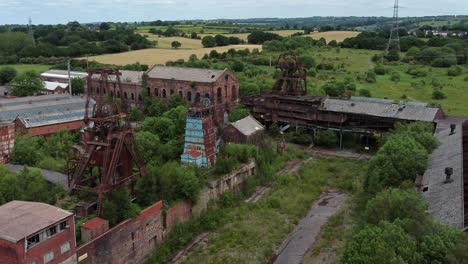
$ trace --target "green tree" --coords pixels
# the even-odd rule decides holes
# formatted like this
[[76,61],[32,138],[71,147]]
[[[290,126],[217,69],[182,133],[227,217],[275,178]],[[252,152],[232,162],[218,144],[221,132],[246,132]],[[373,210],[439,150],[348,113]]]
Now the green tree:
[[111,27],[110,27],[109,23],[104,22],[100,24],[99,29],[102,31],[110,30]]
[[69,153],[73,145],[76,141],[76,136],[70,132],[66,130],[61,130],[51,135],[48,139],[44,144],[46,152],[50,155],[55,158],[61,158],[68,159],[70,153]]
[[56,200],[56,194],[61,191],[59,187],[50,187],[47,183],[39,169],[25,167],[17,173],[8,173],[5,168],[0,167],[0,202],[8,202],[14,200],[18,200],[42,202],[53,204]]
[[371,224],[377,225],[381,221],[393,222],[398,219],[403,219],[407,218],[421,223],[422,224],[426,222],[429,218],[428,214],[426,212],[428,207],[422,196],[419,193],[412,189],[402,189],[390,188],[378,193],[374,198],[367,203],[365,214],[366,221]]
[[346,245],[344,253],[342,258],[342,262],[348,264],[372,264],[379,263],[383,264],[406,263],[422,263],[422,257],[417,251],[417,246],[416,241],[406,234],[404,230],[398,225],[394,223],[382,222],[377,226],[366,226],[360,231],[356,233]]
[[113,226],[126,219],[131,218],[137,215],[138,211],[132,203],[129,191],[125,188],[120,188],[109,193],[103,203],[102,212],[102,217],[109,221],[110,226]]
[[372,96],[371,92],[367,89],[362,88],[364,89],[359,89],[359,96],[366,97],[372,97]]
[[434,89],[433,93],[432,94],[432,99],[437,100],[442,100],[447,98],[444,92],[439,89]]
[[4,67],[0,68],[0,84],[4,84],[8,83],[14,79],[16,77],[17,73],[16,69],[12,67]]
[[218,34],[218,35],[215,36],[216,47],[217,46],[226,46],[230,44],[229,38],[223,35]]
[[143,131],[147,131],[155,134],[159,136],[161,142],[165,143],[172,139],[175,135],[176,128],[174,122],[170,119],[166,117],[149,117],[144,120],[142,128]]
[[202,44],[204,48],[215,47],[216,45],[216,41],[214,37],[212,36],[206,36],[202,38]]
[[71,82],[72,88],[72,94],[75,95],[80,94],[84,94],[84,90],[85,84],[84,80],[82,78],[74,77],[76,78],[72,78]]
[[239,105],[235,107],[234,107],[230,113],[229,116],[229,122],[233,123],[250,115],[250,113],[248,109],[244,106],[243,105]]
[[171,43],[171,47],[175,49],[177,49],[181,47],[183,45],[178,41],[174,41]]
[[44,155],[42,148],[45,142],[41,137],[17,136],[15,142],[12,154],[12,162],[15,164],[33,166],[41,159]]
[[13,96],[14,95],[19,96],[30,96],[34,95],[38,93],[44,89],[44,84],[38,77],[37,73],[33,71],[28,71],[24,73],[17,76],[11,83]]
[[385,187],[398,186],[406,180],[414,182],[416,175],[422,175],[426,169],[428,154],[427,150],[411,136],[407,134],[395,134],[389,138],[372,159],[370,160],[369,171],[366,182],[366,187],[369,192],[377,192]]
[[143,158],[147,163],[151,161],[158,161],[162,160],[161,151],[161,144],[158,136],[150,132],[146,131],[141,131],[136,134],[136,141],[138,145],[138,148]]

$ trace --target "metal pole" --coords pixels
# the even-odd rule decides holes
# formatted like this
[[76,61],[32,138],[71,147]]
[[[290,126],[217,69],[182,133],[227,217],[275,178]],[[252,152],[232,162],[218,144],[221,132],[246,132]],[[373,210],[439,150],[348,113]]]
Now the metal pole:
[[72,98],[72,85],[71,78],[71,74],[70,70],[71,72],[70,58],[68,58],[67,63],[68,76],[69,92],[69,97]]

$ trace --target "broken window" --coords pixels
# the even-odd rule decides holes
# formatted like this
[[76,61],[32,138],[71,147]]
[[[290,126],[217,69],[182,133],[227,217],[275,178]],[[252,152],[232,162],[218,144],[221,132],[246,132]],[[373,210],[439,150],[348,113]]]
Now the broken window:
[[56,234],[57,232],[57,226],[54,226],[46,230],[47,237],[50,237]]
[[59,226],[59,230],[61,231],[67,228],[67,221],[64,221],[60,223]]
[[232,86],[231,95],[233,100],[237,100],[237,90],[235,85]]
[[135,99],[134,94],[135,93],[131,93],[131,100],[134,100]]
[[166,98],[166,91],[164,88],[162,91],[162,97],[165,98]]
[[35,234],[37,235],[32,236],[27,239],[27,247],[28,249],[33,246],[40,242],[39,234]]
[[159,92],[158,88],[155,88],[154,91],[155,96],[159,96]]
[[188,91],[187,95],[187,99],[190,103],[192,100],[192,95],[191,91]]

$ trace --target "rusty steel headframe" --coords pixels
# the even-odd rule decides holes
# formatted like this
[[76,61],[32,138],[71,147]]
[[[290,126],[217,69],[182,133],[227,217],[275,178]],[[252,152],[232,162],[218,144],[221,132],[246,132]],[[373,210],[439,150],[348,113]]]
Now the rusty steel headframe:
[[[145,165],[138,151],[134,136],[134,132],[129,123],[125,102],[121,92],[115,93],[121,90],[120,73],[119,69],[94,69],[88,71],[87,94],[85,121],[86,126],[83,131],[81,146],[76,146],[76,156],[69,161],[69,186],[72,191],[88,190],[97,194],[97,215],[101,215],[102,201],[106,194],[117,188],[124,186],[129,188],[132,194],[137,177],[145,175]],[[94,102],[93,112],[89,114],[89,105]],[[121,98],[114,97],[115,94],[119,94]]]
[[282,54],[279,58],[276,67],[278,69],[281,71],[280,75],[276,78],[276,82],[273,88],[273,93],[300,96],[307,95],[306,69],[298,56],[294,55]]

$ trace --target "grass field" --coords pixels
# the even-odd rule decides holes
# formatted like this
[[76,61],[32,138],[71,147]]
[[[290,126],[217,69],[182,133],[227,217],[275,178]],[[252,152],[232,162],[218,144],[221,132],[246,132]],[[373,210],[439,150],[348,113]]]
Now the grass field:
[[164,49],[158,48],[133,51],[121,53],[95,56],[89,57],[88,59],[107,64],[124,65],[138,62],[144,64],[152,65],[157,64],[164,64],[168,61],[174,61],[180,59],[188,60],[189,56],[193,54],[200,58],[207,54],[212,50],[216,50],[219,52],[224,52],[232,48],[237,49],[245,49],[247,48],[251,50],[255,48],[261,49],[261,45],[232,45],[223,47],[209,48],[181,49]]
[[[316,78],[309,79],[313,85],[310,93],[319,95],[323,93],[320,88],[324,83],[332,78],[339,80],[343,79],[345,76],[349,76],[356,80],[357,89],[364,88],[370,90],[373,97],[380,98],[386,97],[396,100],[401,100],[405,97],[409,100],[414,100],[422,102],[441,104],[445,113],[452,115],[468,115],[468,82],[464,81],[468,74],[468,69],[465,67],[462,75],[454,77],[448,77],[446,68],[423,67],[427,73],[427,77],[414,77],[406,72],[411,65],[403,63],[392,65],[384,65],[389,73],[382,75],[377,75],[377,83],[372,83],[360,82],[355,79],[358,75],[373,69],[374,63],[370,60],[373,55],[380,52],[364,50],[342,49],[337,53],[336,49],[318,49],[314,53],[319,62],[324,62],[334,64],[337,69],[330,71],[321,71]],[[433,85],[434,81],[442,84],[442,90],[448,98],[442,100],[436,100],[432,99]],[[398,83],[390,80],[390,72],[398,72],[401,79]]]
[[6,66],[15,68],[17,70],[18,74],[20,74],[27,71],[34,71],[38,73],[46,71],[50,68],[50,65],[28,64],[15,64],[11,65],[0,65],[0,69],[1,68]]
[[274,249],[278,247],[323,191],[330,188],[336,188],[346,191],[352,191],[355,185],[363,175],[366,166],[364,162],[351,160],[327,158],[318,158],[300,168],[299,175],[281,175],[276,177],[273,190],[269,193],[257,204],[245,204],[232,210],[229,221],[210,235],[208,244],[197,247],[188,257],[184,264],[207,263],[266,263],[268,258],[272,256]]
[[361,32],[353,31],[330,31],[328,32],[317,32],[306,35],[311,37],[314,39],[319,39],[323,37],[324,38],[329,42],[333,40],[335,40],[338,42],[342,42],[344,39],[357,36]]

